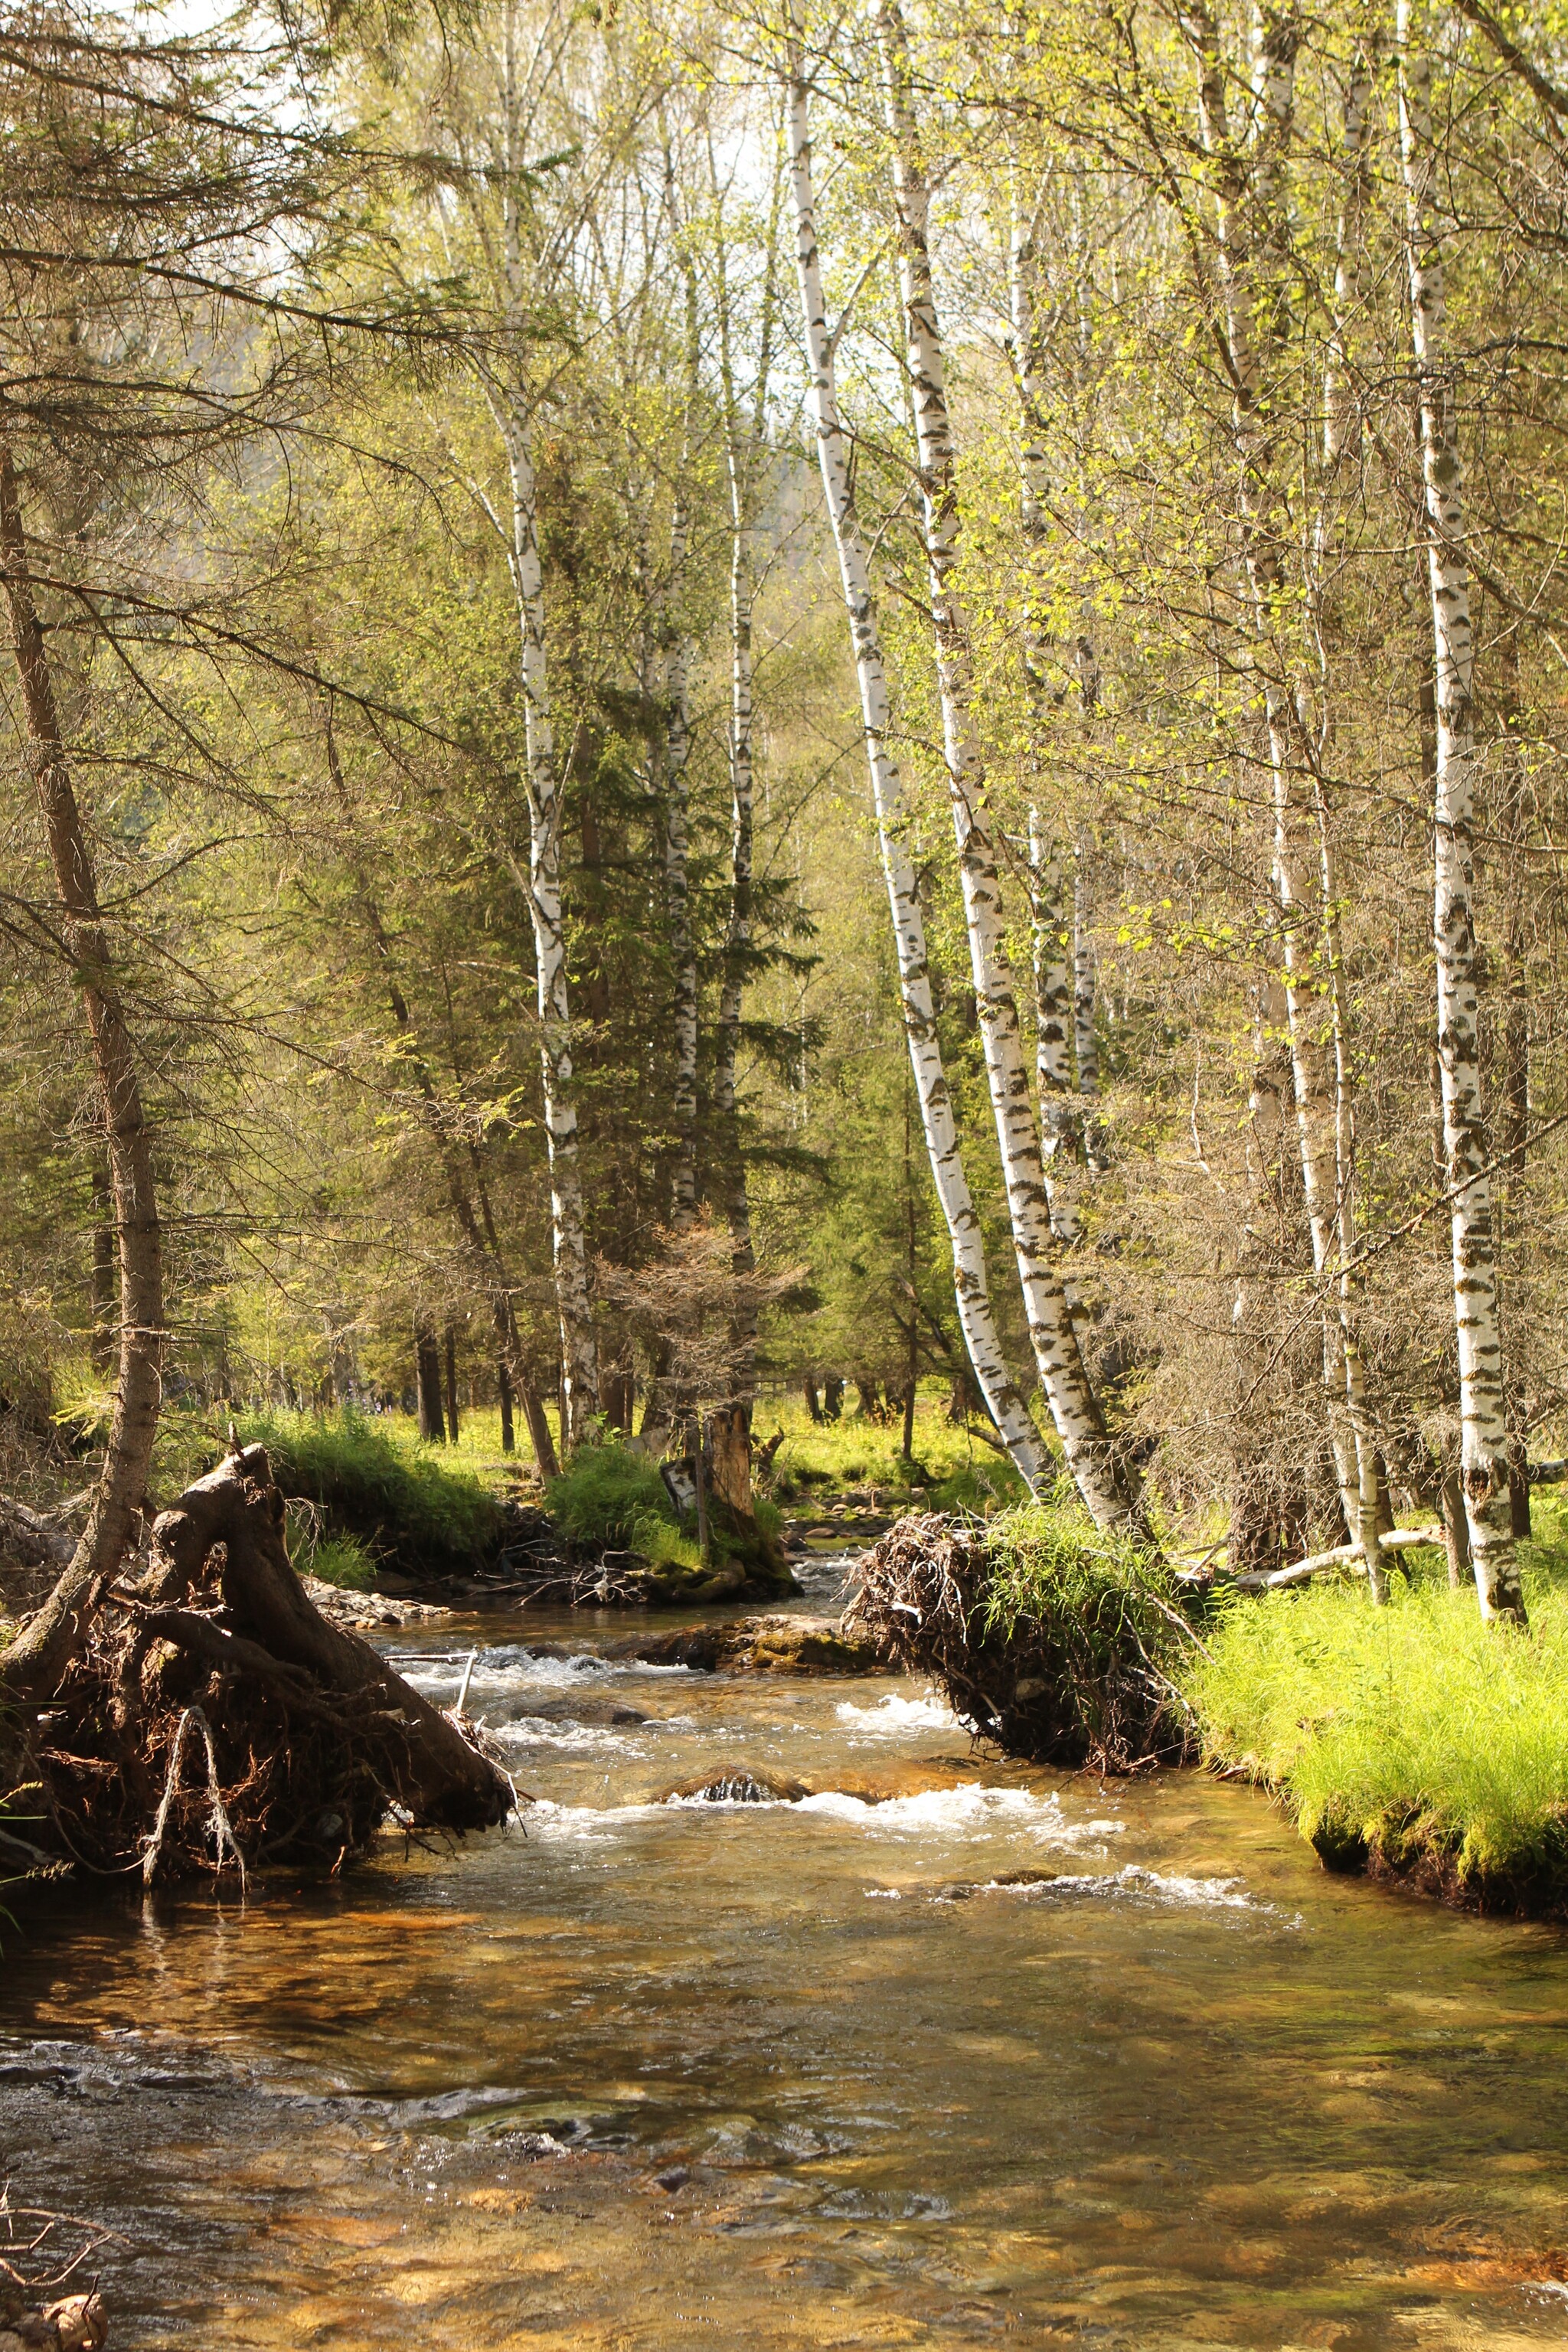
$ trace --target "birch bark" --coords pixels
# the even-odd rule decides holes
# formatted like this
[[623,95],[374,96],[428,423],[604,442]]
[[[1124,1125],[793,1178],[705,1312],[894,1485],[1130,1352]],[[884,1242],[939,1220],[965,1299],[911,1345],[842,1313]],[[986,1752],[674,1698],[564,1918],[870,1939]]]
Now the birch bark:
[[[689,250],[681,251],[684,301],[685,389],[681,446],[671,520],[663,686],[666,709],[665,775],[666,880],[674,982],[673,1018],[675,1065],[672,1103],[677,1148],[672,1180],[672,1224],[678,1232],[692,1224],[697,1206],[698,1033],[698,980],[689,886],[690,644],[680,613],[691,535],[691,470],[697,420],[700,351],[697,274]],[[667,191],[675,234],[685,242],[677,206],[672,162],[666,149]]]
[[1050,1460],[1005,1361],[995,1326],[980,1226],[965,1179],[936,1027],[923,917],[913,867],[903,842],[903,784],[889,746],[890,705],[868,557],[851,492],[847,442],[837,408],[833,338],[827,325],[816,226],[809,92],[798,17],[791,27],[786,96],[790,168],[796,230],[796,261],[821,476],[838,561],[855,658],[864,734],[897,950],[903,1018],[931,1168],[952,1244],[957,1310],[973,1371],[1008,1454],[1034,1493],[1044,1494],[1051,1482]]
[[[525,730],[524,782],[530,824],[527,877],[513,867],[528,904],[535,950],[542,1100],[551,1184],[552,1265],[562,1345],[563,1451],[571,1452],[597,1408],[597,1356],[588,1286],[571,1021],[560,879],[563,810],[548,684],[543,573],[540,544],[531,406],[519,357],[513,373],[495,395],[495,410],[506,453],[510,496],[508,556],[520,629],[520,673]],[[515,9],[508,7],[504,37],[503,291],[510,341],[520,356],[526,327],[521,200],[527,160],[520,136]]]
[[1463,504],[1463,476],[1453,412],[1453,373],[1447,350],[1443,254],[1435,201],[1436,156],[1431,126],[1430,61],[1415,0],[1397,0],[1396,24],[1401,150],[1406,200],[1406,242],[1419,415],[1428,579],[1435,646],[1436,741],[1434,929],[1446,1176],[1452,1192],[1451,1257],[1459,1368],[1463,1490],[1482,1617],[1525,1622],[1525,1612],[1512,1528],[1489,1150],[1479,1081],[1473,856],[1475,776],[1472,627]]
[[1137,1481],[1108,1437],[1100,1405],[1084,1365],[1072,1310],[1055,1263],[1049,1209],[1007,954],[995,851],[984,813],[984,769],[973,718],[970,642],[957,573],[960,524],[953,444],[930,259],[929,194],[911,100],[906,30],[895,0],[879,0],[878,27],[900,231],[900,267],[909,373],[913,394],[928,568],[928,590],[943,719],[943,737],[976,1003],[1020,1279],[1038,1374],[1079,1493],[1099,1525],[1123,1523],[1137,1511]]
[[1251,604],[1254,651],[1267,734],[1273,823],[1273,880],[1279,912],[1286,1017],[1295,1097],[1297,1140],[1314,1269],[1321,1290],[1322,1377],[1328,1433],[1346,1525],[1363,1547],[1373,1601],[1384,1599],[1378,1533],[1376,1452],[1360,1353],[1339,1261],[1339,1225],[1343,1208],[1337,1105],[1328,1085],[1315,937],[1329,908],[1313,908],[1298,786],[1300,745],[1297,710],[1308,691],[1300,657],[1288,644],[1289,593],[1282,551],[1282,494],[1277,478],[1279,363],[1289,324],[1286,163],[1293,131],[1295,66],[1300,30],[1294,9],[1266,11],[1258,18],[1253,75],[1255,125],[1250,174],[1229,124],[1217,24],[1209,9],[1189,9],[1184,19],[1199,67],[1199,126],[1204,147],[1216,169],[1216,249],[1235,394],[1233,425],[1239,475],[1243,558]]
[[[737,1095],[737,1060],[744,990],[752,952],[754,766],[753,612],[756,581],[753,537],[777,317],[777,245],[780,185],[775,174],[769,215],[758,354],[748,416],[736,380],[729,282],[721,232],[717,255],[720,358],[731,531],[731,686],[728,746],[731,796],[731,894],[716,1038],[714,1103],[722,1155],[723,1205],[731,1234],[733,1267],[742,1276],[754,1271],[755,1257]],[[754,1390],[755,1311],[745,1316],[736,1335],[740,1344],[738,1395],[749,1402]]]
[[[1048,843],[1037,804],[1029,810],[1029,865],[1036,1025],[1036,1070],[1044,1172],[1052,1233],[1066,1245],[1076,1241],[1079,1231],[1075,1164],[1081,1156],[1082,1116],[1076,1097],[1072,1051],[1073,991],[1068,966],[1070,935],[1063,907],[1063,877],[1056,845]],[[1023,653],[1029,719],[1029,755],[1032,770],[1040,772],[1049,690],[1047,669],[1049,641],[1040,604],[1047,551],[1044,352],[1036,296],[1036,217],[1026,211],[1016,157],[1009,155],[1009,294],[1014,369],[1020,418],[1019,494],[1024,555]]]

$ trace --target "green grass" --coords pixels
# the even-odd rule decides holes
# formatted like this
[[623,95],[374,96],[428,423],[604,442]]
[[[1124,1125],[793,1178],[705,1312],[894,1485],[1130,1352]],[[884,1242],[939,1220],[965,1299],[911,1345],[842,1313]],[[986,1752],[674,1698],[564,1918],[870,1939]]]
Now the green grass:
[[1051,1499],[1013,1507],[989,1520],[984,1538],[989,1570],[985,1601],[985,1631],[1011,1638],[1023,1623],[1034,1627],[1062,1620],[1082,1628],[1092,1641],[1098,1632],[1109,1644],[1132,1633],[1157,1656],[1182,1636],[1170,1622],[1177,1591],[1168,1569],[1124,1533],[1096,1528],[1065,1481]]
[[1364,1857],[1402,1875],[1433,1872],[1469,1895],[1568,1900],[1568,1550],[1550,1538],[1523,1547],[1529,1633],[1481,1624],[1473,1589],[1454,1592],[1435,1574],[1393,1580],[1388,1606],[1374,1610],[1363,1587],[1334,1584],[1228,1603],[1206,1636],[1211,1660],[1196,1659],[1181,1678],[1200,1719],[1208,1759],[1245,1771],[1280,1793],[1305,1835],[1329,1862],[1351,1867]]
[[361,1592],[374,1589],[377,1560],[357,1537],[301,1528],[297,1532],[291,1524],[289,1531],[290,1557],[300,1572],[339,1588]]
[[559,1477],[547,1485],[544,1505],[567,1540],[584,1549],[623,1549],[637,1553],[653,1566],[700,1570],[700,1561],[695,1537],[684,1534],[656,1465],[647,1457],[607,1444],[582,1450]]
[[852,1490],[876,1489],[879,1502],[895,1510],[914,1507],[992,1513],[1023,1498],[1025,1485],[1007,1459],[947,1420],[945,1384],[928,1381],[917,1395],[914,1454],[919,1468],[911,1480],[910,1465],[900,1456],[901,1421],[883,1424],[860,1415],[851,1391],[838,1423],[813,1423],[799,1391],[764,1395],[757,1401],[752,1425],[759,1446],[780,1430],[784,1433],[768,1476],[774,1495],[798,1515],[816,1495],[825,1499]]
[[405,1572],[442,1574],[464,1570],[493,1550],[501,1540],[504,1520],[502,1501],[475,1471],[447,1451],[411,1441],[399,1416],[364,1418],[348,1411],[319,1414],[273,1412],[236,1415],[241,1443],[265,1444],[276,1478],[286,1495],[310,1502],[321,1511],[325,1536],[354,1538],[361,1555],[393,1561]]

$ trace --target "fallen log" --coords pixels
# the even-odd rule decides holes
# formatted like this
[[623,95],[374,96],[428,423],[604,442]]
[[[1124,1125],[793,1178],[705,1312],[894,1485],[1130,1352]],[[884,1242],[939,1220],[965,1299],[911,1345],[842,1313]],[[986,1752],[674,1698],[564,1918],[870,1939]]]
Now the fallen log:
[[[1315,1554],[1274,1571],[1240,1575],[1228,1581],[1237,1590],[1257,1591],[1279,1590],[1309,1580],[1313,1577],[1335,1568],[1349,1568],[1357,1573],[1365,1574],[1364,1558],[1360,1545],[1347,1544]],[[1442,1548],[1446,1539],[1441,1527],[1413,1529],[1393,1529],[1379,1538],[1379,1549],[1385,1551],[1427,1547]]]
[[314,1608],[289,1559],[283,1536],[286,1500],[273,1481],[265,1448],[258,1444],[232,1454],[155,1521],[149,1598],[163,1609],[180,1601],[219,1542],[226,1548],[220,1586],[233,1632],[248,1636],[279,1665],[301,1669],[321,1689],[345,1697],[372,1697],[404,1723],[408,1747],[405,1806],[433,1826],[468,1828],[493,1826],[512,1808],[511,1785],[448,1717],[422,1696],[361,1636],[328,1622]]

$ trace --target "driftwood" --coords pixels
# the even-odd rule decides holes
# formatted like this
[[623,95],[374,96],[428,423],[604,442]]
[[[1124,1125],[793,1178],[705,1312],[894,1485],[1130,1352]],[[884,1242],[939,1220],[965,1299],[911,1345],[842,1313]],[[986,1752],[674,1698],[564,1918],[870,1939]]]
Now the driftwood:
[[29,1839],[97,1870],[144,1869],[148,1875],[289,1857],[336,1860],[362,1847],[392,1808],[408,1826],[461,1832],[497,1824],[515,1804],[512,1784],[460,1719],[434,1706],[358,1635],[322,1620],[289,1559],[283,1534],[285,1506],[261,1446],[234,1453],[153,1523],[149,1567],[135,1587],[111,1586],[100,1605],[87,1639],[27,1730],[22,1772],[40,1791],[27,1805]]

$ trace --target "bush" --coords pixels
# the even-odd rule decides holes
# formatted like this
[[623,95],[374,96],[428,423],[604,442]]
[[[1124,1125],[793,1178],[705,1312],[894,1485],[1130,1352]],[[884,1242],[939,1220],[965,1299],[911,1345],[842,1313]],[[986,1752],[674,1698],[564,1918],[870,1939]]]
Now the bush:
[[241,1443],[266,1445],[276,1482],[285,1494],[317,1505],[330,1535],[354,1538],[363,1554],[391,1561],[406,1573],[444,1575],[467,1572],[499,1549],[505,1528],[504,1505],[469,1471],[447,1465],[428,1448],[398,1446],[390,1433],[350,1409],[331,1413],[248,1412],[236,1419]]
[[309,1535],[290,1549],[297,1568],[321,1581],[345,1590],[367,1591],[374,1588],[376,1561],[355,1537],[326,1533],[312,1539]]
[[1362,1587],[1329,1586],[1231,1602],[1213,1633],[1210,1661],[1196,1660],[1183,1680],[1201,1719],[1205,1754],[1280,1791],[1304,1834],[1331,1866],[1370,1866],[1469,1900],[1546,1907],[1568,1901],[1568,1594],[1537,1571],[1527,1579],[1531,1632],[1482,1624],[1473,1590],[1451,1592],[1444,1583],[1393,1581],[1387,1606],[1376,1610]]
[[560,1475],[547,1484],[546,1507],[563,1536],[573,1544],[585,1549],[647,1550],[645,1538],[653,1537],[660,1528],[678,1528],[677,1516],[657,1466],[646,1456],[610,1444],[580,1449]]
[[1061,1498],[1007,1510],[984,1524],[932,1514],[902,1520],[867,1557],[846,1624],[870,1635],[889,1656],[938,1677],[955,1709],[1009,1751],[1037,1760],[1122,1771],[1155,1758],[1176,1758],[1190,1746],[1190,1719],[1173,1676],[1179,1654],[1192,1645],[1169,1571],[1126,1538],[1097,1528],[1075,1500]]

